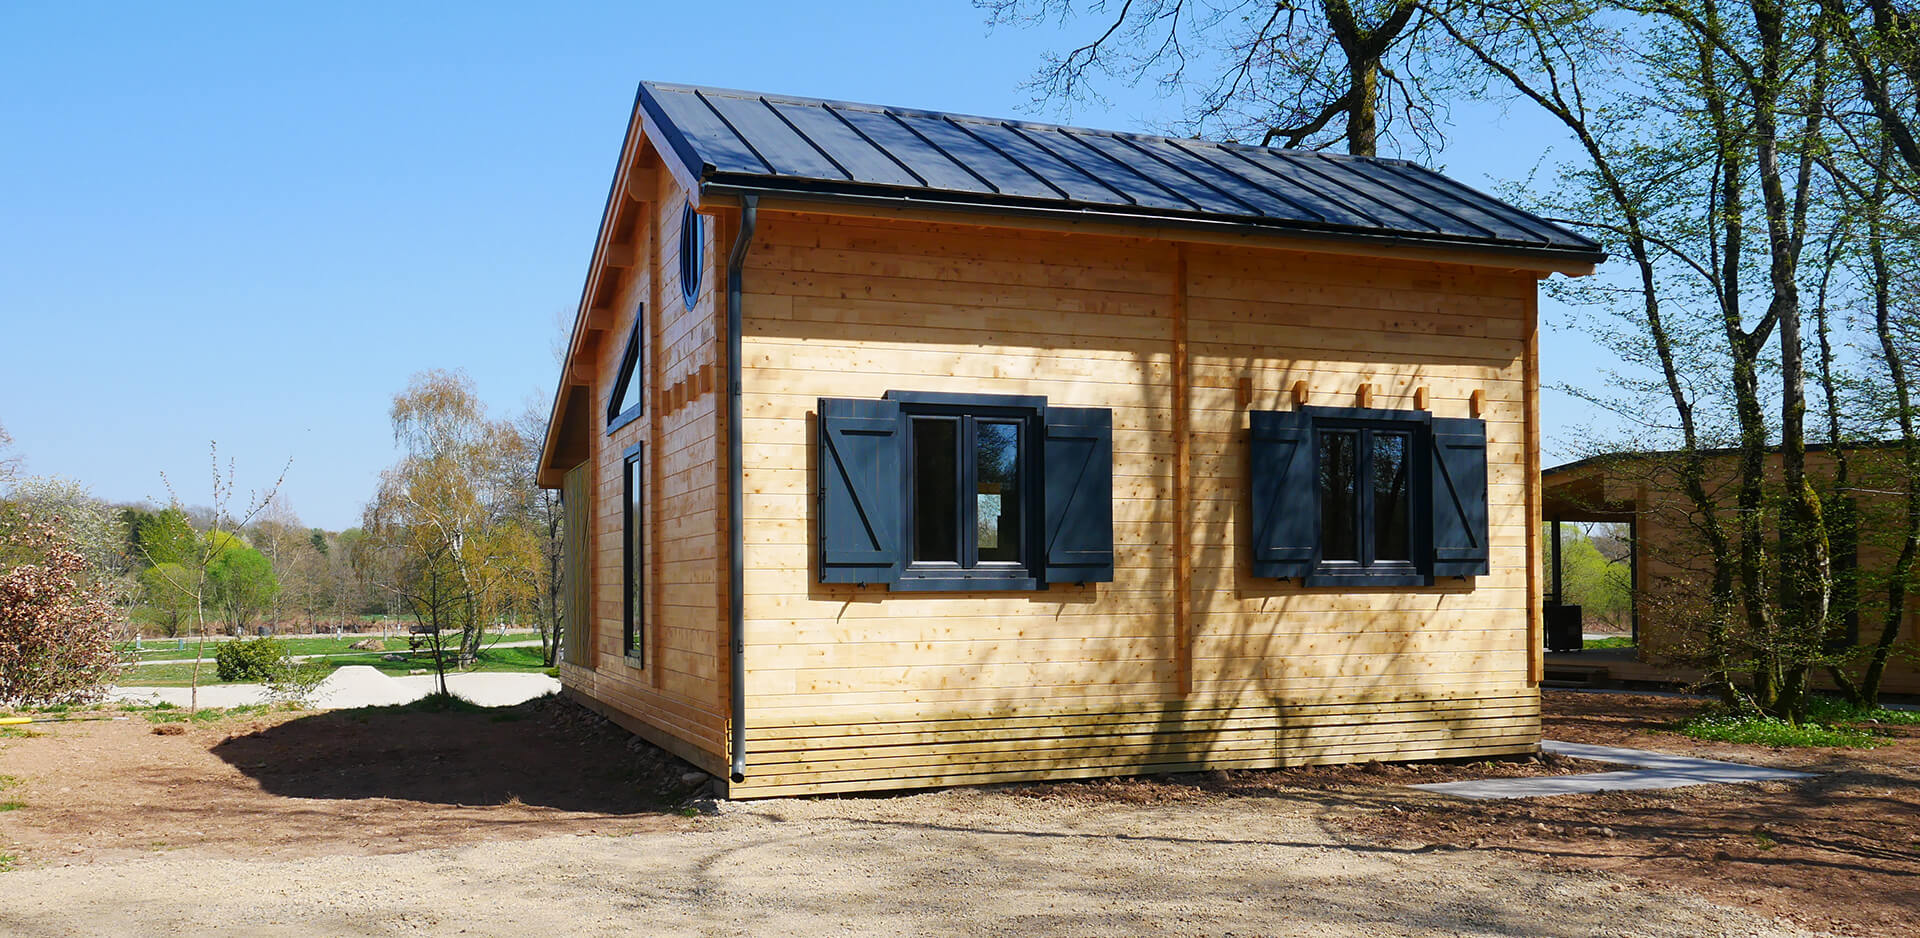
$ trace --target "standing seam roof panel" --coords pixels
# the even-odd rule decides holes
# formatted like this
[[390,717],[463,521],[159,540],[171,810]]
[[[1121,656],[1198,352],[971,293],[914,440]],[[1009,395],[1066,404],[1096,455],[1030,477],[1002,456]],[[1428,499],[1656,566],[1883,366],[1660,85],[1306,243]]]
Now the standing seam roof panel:
[[924,183],[912,175],[883,150],[877,148],[829,109],[799,106],[782,102],[769,102],[788,123],[848,174],[848,178],[898,186],[920,186]]
[[759,173],[772,169],[738,137],[701,98],[694,94],[657,94],[652,98],[678,132],[696,149],[705,163],[722,172]]
[[716,95],[702,95],[749,146],[757,152],[778,174],[808,178],[841,180],[853,178],[829,160],[805,138],[799,134],[775,113],[765,100]]
[[1284,166],[1296,176],[1320,182],[1320,190],[1331,198],[1337,198],[1354,210],[1374,219],[1379,227],[1409,231],[1440,232],[1444,230],[1434,220],[1407,212],[1404,200],[1377,198],[1333,168],[1331,172],[1309,159],[1307,154],[1267,150],[1250,153],[1256,160],[1275,166]]
[[979,139],[968,134],[947,120],[908,115],[894,114],[896,118],[962,166],[981,177],[997,191],[1004,194],[1031,198],[1058,199],[1060,194],[1024,168],[1014,163]]
[[1415,164],[1387,164],[1399,176],[1419,183],[1433,190],[1448,194],[1476,212],[1505,219],[1510,224],[1531,232],[1532,239],[1544,244],[1553,243],[1559,235],[1568,233],[1564,229],[1534,214],[1495,199],[1444,175]]
[[1470,204],[1445,189],[1433,186],[1417,174],[1407,172],[1401,167],[1385,161],[1357,165],[1354,169],[1390,187],[1397,186],[1406,188],[1423,202],[1453,217],[1480,228],[1503,240],[1544,243],[1547,239],[1516,215],[1492,212]]
[[658,142],[697,176],[740,188],[805,189],[822,195],[869,196],[886,189],[900,195],[1027,209],[1051,204],[1089,214],[1180,216],[1250,228],[1297,228],[1458,245],[1475,244],[1604,260],[1599,243],[1431,171],[1408,163],[1122,133],[795,97],[642,82],[640,99],[665,138]]
[[1064,194],[1067,199],[1080,202],[1110,203],[1123,202],[1116,193],[1097,179],[1040,147],[1013,128],[998,124],[967,122],[968,131],[995,146]]
[[856,108],[838,108],[836,113],[917,175],[926,180],[926,188],[977,193],[993,193],[992,189],[938,150],[928,145],[904,125],[886,113]]
[[1161,187],[1119,164],[1103,153],[1080,142],[1062,129],[1023,127],[1022,132],[1029,139],[1058,158],[1099,180],[1116,192],[1122,201],[1115,204],[1135,204],[1161,209],[1192,210],[1193,206],[1185,201],[1173,197]]

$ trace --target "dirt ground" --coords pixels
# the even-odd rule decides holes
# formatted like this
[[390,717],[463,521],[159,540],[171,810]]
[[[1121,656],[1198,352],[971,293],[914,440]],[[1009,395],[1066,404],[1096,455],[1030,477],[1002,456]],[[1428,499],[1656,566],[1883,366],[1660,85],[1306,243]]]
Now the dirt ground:
[[1806,785],[1739,786],[1474,804],[1406,790],[1407,782],[1598,769],[1566,760],[1465,765],[1367,766],[728,804],[709,815],[686,809],[687,767],[570,706],[545,701],[497,711],[428,714],[408,709],[272,715],[155,736],[145,719],[44,725],[0,738],[1,815],[0,935],[61,935],[715,934],[864,934],[1615,935],[1795,935],[1798,926],[1847,934],[1914,935],[1920,837],[1920,737],[1872,752],[1779,752],[1647,735],[1689,704],[1665,698],[1554,694],[1548,698],[1550,738],[1657,748],[1829,772]]

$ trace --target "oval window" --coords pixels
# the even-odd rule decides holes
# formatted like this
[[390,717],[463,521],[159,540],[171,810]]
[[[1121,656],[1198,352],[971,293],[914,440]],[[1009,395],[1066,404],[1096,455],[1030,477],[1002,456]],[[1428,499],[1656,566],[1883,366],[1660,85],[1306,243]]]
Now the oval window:
[[701,274],[703,267],[703,251],[704,245],[703,218],[689,203],[684,207],[680,243],[680,277],[685,305],[690,309],[694,306],[699,292]]

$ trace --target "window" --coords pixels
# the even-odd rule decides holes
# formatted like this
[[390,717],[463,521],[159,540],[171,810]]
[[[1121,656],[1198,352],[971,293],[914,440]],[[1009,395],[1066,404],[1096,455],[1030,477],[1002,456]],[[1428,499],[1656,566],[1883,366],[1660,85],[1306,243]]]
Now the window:
[[911,488],[909,522],[913,535],[908,575],[951,578],[1000,576],[1027,578],[1025,529],[1022,523],[1032,494],[1027,484],[1030,449],[1024,442],[1037,413],[1010,407],[957,412],[952,406],[920,406],[906,410],[909,424],[908,475]]
[[679,271],[684,303],[688,309],[693,308],[698,297],[702,272],[704,268],[704,218],[696,212],[690,202],[684,207],[681,223],[679,259]]
[[1442,576],[1475,576],[1489,572],[1485,423],[1477,419],[1435,418],[1423,411],[1307,407],[1291,411],[1251,412],[1250,492],[1253,574],[1260,577],[1301,578],[1307,586],[1363,584],[1385,586],[1425,585]]
[[645,585],[644,572],[646,559],[644,497],[644,445],[636,445],[625,451],[623,469],[623,567],[624,651],[630,661],[637,665],[645,664]]
[[645,342],[644,337],[645,309],[643,304],[636,308],[635,321],[619,363],[606,407],[607,432],[611,433],[644,414],[644,397],[646,382],[639,377],[641,360]]
[[1320,520],[1319,574],[1331,576],[1356,574],[1418,576],[1413,552],[1412,455],[1417,425],[1388,423],[1375,425],[1329,422],[1317,426],[1317,496]]
[[1054,583],[1108,582],[1113,578],[1111,410],[1051,407],[1043,397],[889,392],[882,400],[822,399],[820,403],[818,535],[821,582],[884,586],[897,590],[1038,589]]

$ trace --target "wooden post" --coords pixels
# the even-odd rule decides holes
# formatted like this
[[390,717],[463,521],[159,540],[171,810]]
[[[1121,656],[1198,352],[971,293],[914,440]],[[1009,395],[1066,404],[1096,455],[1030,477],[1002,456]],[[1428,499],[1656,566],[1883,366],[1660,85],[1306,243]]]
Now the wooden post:
[[[1541,438],[1539,403],[1539,361],[1538,302],[1536,289],[1527,302],[1524,338],[1523,386],[1524,402],[1524,447],[1523,468],[1526,498],[1526,538],[1527,625],[1529,638],[1529,683],[1537,688],[1544,676],[1544,599],[1541,588],[1539,537],[1542,517]],[[1473,414],[1480,417],[1483,409],[1484,390],[1475,390],[1471,395]]]
[[1553,601],[1554,605],[1564,605],[1563,578],[1563,561],[1562,557],[1563,545],[1562,520],[1557,516],[1551,520],[1551,546],[1553,567],[1551,574]]
[[1173,469],[1174,557],[1175,561],[1174,658],[1178,694],[1184,698],[1192,693],[1193,681],[1191,618],[1191,591],[1192,551],[1190,526],[1191,418],[1191,379],[1188,340],[1187,289],[1188,256],[1185,244],[1176,244],[1171,310],[1172,318],[1174,461]]

